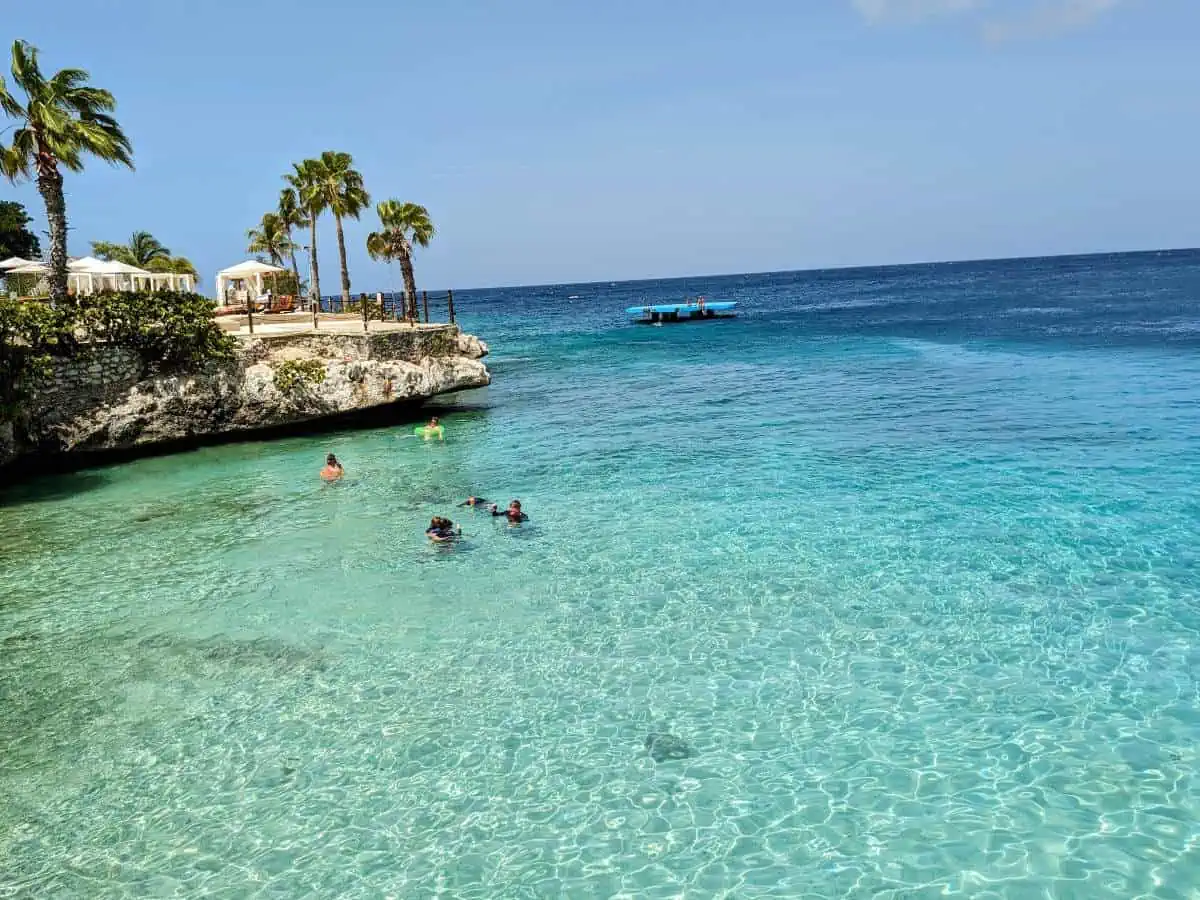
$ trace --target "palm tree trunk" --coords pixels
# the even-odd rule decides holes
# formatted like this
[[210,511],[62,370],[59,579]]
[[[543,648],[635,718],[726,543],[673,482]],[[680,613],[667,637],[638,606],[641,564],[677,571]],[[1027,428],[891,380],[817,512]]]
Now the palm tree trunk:
[[67,225],[62,176],[53,162],[39,164],[38,189],[45,203],[50,235],[50,268],[49,279],[51,300],[56,306],[65,305],[68,299],[67,258]]
[[341,270],[341,288],[343,305],[350,303],[350,290],[351,286],[349,277],[343,230],[341,217],[335,213],[336,228]]
[[315,214],[310,214],[311,238],[310,250],[311,276],[310,294],[313,314],[313,325],[315,330],[318,326],[318,319],[320,299],[319,278],[319,270],[317,254],[317,223]]
[[[300,286],[301,284],[295,252],[293,248],[290,254],[291,265],[292,267],[295,280],[295,284],[296,302],[298,303],[300,299]],[[290,231],[289,233],[289,240],[290,238]]]
[[411,253],[403,252],[399,258],[406,292],[408,296],[408,319],[415,321],[417,317],[417,299],[415,277],[412,262]]

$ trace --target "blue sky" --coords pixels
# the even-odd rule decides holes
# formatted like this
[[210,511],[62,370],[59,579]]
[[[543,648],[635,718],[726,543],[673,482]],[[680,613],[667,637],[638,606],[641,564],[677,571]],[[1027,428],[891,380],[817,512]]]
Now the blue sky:
[[[81,66],[119,99],[118,115],[135,145],[136,173],[95,165],[67,182],[72,254],[85,254],[92,239],[120,240],[142,228],[197,263],[210,290],[214,270],[244,258],[244,234],[273,203],[291,162],[330,148],[352,152],[375,200],[393,197],[427,204],[441,233],[417,261],[418,281],[429,288],[595,280],[1197,245],[1200,189],[1194,162],[1200,139],[1200,5],[1193,0],[860,0],[649,0],[402,3],[316,0],[60,0],[52,5],[5,3],[0,39],[25,38],[41,48],[44,69]],[[389,289],[397,279],[362,249],[374,212],[346,228],[354,289]],[[326,217],[320,235],[323,293],[337,291],[335,231]],[[33,187],[2,184],[0,197],[22,199],[43,227],[41,202]]]

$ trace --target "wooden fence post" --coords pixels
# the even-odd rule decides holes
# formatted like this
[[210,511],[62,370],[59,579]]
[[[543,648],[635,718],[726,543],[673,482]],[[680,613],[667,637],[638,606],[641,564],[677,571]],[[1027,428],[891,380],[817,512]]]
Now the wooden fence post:
[[451,324],[455,324],[455,313],[454,306],[453,289],[448,290],[448,300],[449,320]]

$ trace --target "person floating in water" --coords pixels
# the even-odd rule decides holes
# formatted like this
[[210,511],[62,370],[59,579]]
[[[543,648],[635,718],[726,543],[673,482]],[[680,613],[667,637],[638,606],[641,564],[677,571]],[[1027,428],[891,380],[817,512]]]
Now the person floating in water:
[[499,509],[497,504],[493,504],[490,508],[491,514],[495,517],[505,517],[511,525],[527,521],[529,517],[523,512],[521,502],[515,499],[510,502],[507,508],[503,511]]
[[444,517],[436,516],[431,519],[430,527],[424,532],[434,543],[442,543],[452,541],[461,536],[461,528],[456,529],[452,521]]
[[444,427],[441,425],[438,417],[434,416],[430,420],[428,424],[423,426],[418,426],[414,429],[414,433],[428,440],[436,437],[439,440],[444,440]]
[[463,502],[457,505],[461,507],[469,507],[473,508],[482,506],[490,502],[485,498],[473,495],[471,495]]
[[342,465],[334,454],[331,453],[327,455],[325,467],[320,471],[320,477],[327,482],[332,482],[341,479],[344,475],[344,469]]

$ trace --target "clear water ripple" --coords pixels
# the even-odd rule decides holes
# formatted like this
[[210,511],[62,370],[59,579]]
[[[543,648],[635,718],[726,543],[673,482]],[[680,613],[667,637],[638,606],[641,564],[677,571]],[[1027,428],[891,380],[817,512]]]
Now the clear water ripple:
[[[466,325],[494,343],[496,384],[448,411],[446,444],[417,442],[405,427],[219,448],[40,481],[0,496],[0,897],[569,897],[1192,898],[1200,876],[1200,690],[1200,509],[1193,486],[1200,471],[1199,253],[1180,253],[470,292],[459,303]],[[717,326],[633,329],[620,320],[624,305],[690,293],[741,299],[745,316]],[[534,521],[517,531],[451,507],[470,491],[523,499]],[[463,519],[467,540],[453,553],[427,546],[420,529],[434,512]],[[313,473],[327,449],[346,459],[351,477],[329,489]],[[649,733],[681,737],[689,755],[656,762],[644,747]]]

